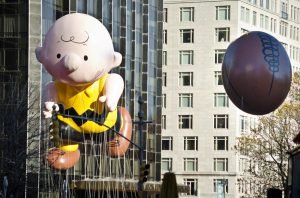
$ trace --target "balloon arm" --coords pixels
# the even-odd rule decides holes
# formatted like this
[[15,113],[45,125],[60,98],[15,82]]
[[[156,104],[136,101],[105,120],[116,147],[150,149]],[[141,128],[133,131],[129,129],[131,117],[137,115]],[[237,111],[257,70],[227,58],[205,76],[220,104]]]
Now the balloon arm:
[[106,80],[104,87],[104,95],[99,98],[100,103],[101,102],[105,102],[106,104],[107,109],[110,111],[114,111],[116,108],[120,97],[123,91],[124,87],[124,82],[121,76],[117,74],[110,74]]
[[46,119],[52,117],[53,106],[55,105],[56,107],[56,109],[54,110],[58,111],[59,109],[58,105],[56,104],[57,100],[57,95],[54,82],[49,82],[51,83],[48,83],[44,91],[44,95],[43,93],[44,99],[43,97],[44,104],[44,106],[45,104],[43,113]]

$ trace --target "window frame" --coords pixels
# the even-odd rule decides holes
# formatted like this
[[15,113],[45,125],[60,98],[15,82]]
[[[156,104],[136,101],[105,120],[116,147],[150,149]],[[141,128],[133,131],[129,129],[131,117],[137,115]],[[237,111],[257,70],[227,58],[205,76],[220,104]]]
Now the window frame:
[[225,49],[216,49],[215,52],[215,64],[222,64],[222,62],[223,62],[226,51]]
[[[161,161],[161,168],[162,166],[161,171],[172,171],[173,169],[173,158],[162,158]],[[167,163],[168,169],[169,170],[164,170],[163,167],[163,162]]]
[[[184,150],[197,151],[198,151],[198,136],[184,136]],[[189,143],[190,143],[194,144],[191,146],[195,148],[193,149],[188,149],[190,148]]]
[[[194,20],[194,7],[181,7],[180,10],[180,22],[193,22]],[[183,12],[189,13],[188,20],[183,20]]]
[[161,120],[161,127],[162,129],[166,129],[166,115],[162,115]]
[[[184,171],[189,172],[194,172],[198,171],[198,158],[184,158]],[[188,170],[188,163],[191,163],[193,167],[192,170]]]
[[162,86],[165,87],[167,86],[167,72],[163,72],[162,75]]
[[180,32],[180,43],[194,43],[194,29],[181,29],[179,30]]
[[167,30],[163,30],[163,36],[162,41],[163,39],[163,44],[167,44]]
[[187,195],[191,195],[196,196],[198,195],[198,179],[194,178],[184,178],[183,181],[184,179],[184,184],[188,186],[189,186],[189,190],[190,190],[187,194]]
[[[228,158],[214,158],[214,172],[228,172]],[[221,164],[224,168],[223,170],[219,170],[218,167],[219,167],[218,165],[220,162]]]
[[[173,137],[171,136],[162,136],[161,141],[162,142],[161,145],[161,150],[167,150],[172,151],[173,149]],[[167,149],[164,149],[163,146],[164,145],[163,142],[164,141],[167,143],[165,144],[167,147]]]
[[[216,20],[222,20],[229,21],[230,19],[230,5],[223,5],[221,6],[216,6]],[[225,16],[224,19],[221,19],[220,15],[220,11],[224,11],[225,12]]]
[[[193,65],[194,63],[194,51],[192,50],[180,50],[179,53],[179,64],[182,65]],[[188,59],[187,63],[185,63],[183,62],[184,58],[184,56],[189,56],[187,57]]]
[[230,42],[230,28],[228,27],[218,27],[216,28],[215,29],[215,41],[218,42]]
[[167,23],[168,21],[168,8],[163,8],[163,22]]
[[[184,115],[178,115],[178,128],[181,129],[193,129],[193,115],[189,114],[188,115],[186,114]],[[188,126],[183,126],[186,125]]]
[[[213,192],[217,192],[217,183],[220,182],[224,182],[225,188],[225,192],[228,193],[228,179],[217,179],[213,179]],[[225,182],[223,181],[225,180]]]
[[[214,93],[214,107],[229,107],[229,99],[226,93]],[[220,105],[221,103],[220,102],[224,103],[221,105]]]
[[[181,86],[184,87],[193,86],[193,72],[179,72],[179,77],[178,75],[179,83],[178,85],[181,87]],[[187,83],[189,80],[189,85],[185,85],[186,81]],[[186,79],[187,78],[189,79]]]
[[[228,129],[229,127],[229,115],[227,114],[214,114],[214,129]],[[223,124],[221,123],[224,122]],[[223,126],[225,127],[222,127]]]
[[224,84],[223,81],[222,75],[222,71],[215,71],[214,74],[215,81],[215,85],[219,86]]
[[[229,141],[228,140],[228,136],[214,136],[214,150],[217,151],[228,151],[228,145]],[[220,144],[223,144],[224,145],[224,149],[220,148],[221,147]]]
[[162,96],[162,108],[166,108],[166,104],[167,106],[166,101],[166,97],[167,97],[165,93],[163,93]]
[[[193,106],[193,93],[179,93],[179,107],[182,108],[192,108]],[[186,106],[182,105],[184,104],[183,100],[186,99],[188,104],[188,105]]]
[[248,131],[249,127],[249,122],[248,117],[244,115],[240,115],[239,120],[240,118],[239,126],[241,134],[242,133],[244,133]]
[[167,51],[163,51],[162,56],[162,65],[165,66],[167,65]]

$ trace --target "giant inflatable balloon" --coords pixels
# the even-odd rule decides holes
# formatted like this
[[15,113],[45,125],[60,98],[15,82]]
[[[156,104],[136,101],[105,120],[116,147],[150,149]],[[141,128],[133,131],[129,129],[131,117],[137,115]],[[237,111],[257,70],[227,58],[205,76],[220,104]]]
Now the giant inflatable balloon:
[[[124,82],[121,76],[113,73],[109,73],[111,69],[120,65],[122,60],[121,54],[114,51],[112,40],[107,30],[97,19],[85,14],[74,13],[66,15],[57,20],[47,33],[42,47],[36,48],[36,56],[38,60],[53,77],[54,81],[47,84],[44,116],[47,118],[54,116],[58,118],[56,123],[55,118],[52,124],[52,138],[55,139],[56,147],[50,150],[48,156],[48,161],[50,166],[56,169],[67,169],[73,167],[79,159],[80,155],[78,143],[95,135],[103,135],[103,133],[112,133],[111,128],[120,133],[107,141],[108,154],[113,157],[124,155],[129,145],[132,131],[132,120],[127,110],[121,107],[117,107],[118,102],[124,88]],[[55,130],[59,134],[53,134]]]
[[292,74],[290,61],[285,49],[277,39],[270,35],[264,32],[254,31],[243,35],[239,38],[230,44],[226,51],[222,66],[222,75],[225,89],[232,102],[240,109],[248,113],[256,115],[261,115],[269,113],[275,110],[285,99],[289,91],[291,84],[291,80]]

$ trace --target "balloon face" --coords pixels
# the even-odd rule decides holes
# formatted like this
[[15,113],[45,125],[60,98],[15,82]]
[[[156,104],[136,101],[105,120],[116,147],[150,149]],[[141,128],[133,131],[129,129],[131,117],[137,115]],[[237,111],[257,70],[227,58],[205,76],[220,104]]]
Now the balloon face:
[[284,48],[278,40],[272,36],[263,32],[256,31],[245,34],[230,44],[225,54],[222,66],[222,75],[225,89],[231,101],[241,110],[254,115],[263,115],[274,111],[285,99],[289,91],[291,84],[292,71],[291,70],[291,64],[287,54]]
[[56,21],[46,34],[43,46],[36,49],[36,54],[37,58],[44,66],[47,71],[57,80],[67,84],[79,86],[89,84],[99,79],[115,67],[120,65],[122,57],[119,53],[114,52],[113,43],[108,31],[99,20],[89,15],[78,13],[74,13],[63,16]]

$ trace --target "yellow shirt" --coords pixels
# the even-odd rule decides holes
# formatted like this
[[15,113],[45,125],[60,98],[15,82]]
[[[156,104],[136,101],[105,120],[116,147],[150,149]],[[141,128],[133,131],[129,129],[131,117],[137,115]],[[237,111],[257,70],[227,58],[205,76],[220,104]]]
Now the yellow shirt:
[[105,81],[108,76],[107,74],[96,81],[84,90],[80,91],[77,90],[76,87],[65,84],[55,80],[55,85],[57,93],[58,99],[57,103],[63,105],[65,112],[65,114],[83,117],[87,117],[99,121],[104,122],[104,125],[99,125],[93,121],[82,119],[76,118],[72,118],[65,116],[59,115],[58,119],[65,123],[69,125],[74,129],[79,132],[86,133],[100,133],[109,129],[105,126],[113,127],[117,119],[117,110],[112,112],[108,112],[107,115],[103,115],[104,108],[104,104],[98,101],[99,97],[103,95],[103,92]]

